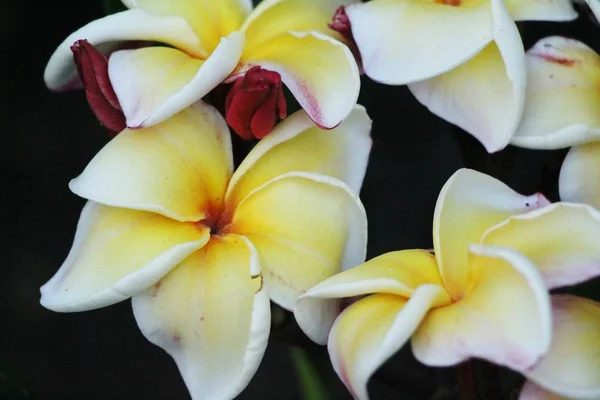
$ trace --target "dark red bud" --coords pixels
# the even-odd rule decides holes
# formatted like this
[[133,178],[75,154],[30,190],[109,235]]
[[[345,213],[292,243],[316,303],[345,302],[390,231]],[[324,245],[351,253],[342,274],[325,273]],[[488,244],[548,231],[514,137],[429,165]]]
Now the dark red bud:
[[352,52],[358,63],[360,63],[361,57],[356,43],[353,36],[351,27],[351,23],[346,13],[345,6],[342,5],[336,9],[333,19],[332,23],[329,23],[328,26],[331,30],[338,32],[343,38],[345,40],[346,44]]
[[261,67],[255,66],[248,70],[243,77],[236,80],[227,95],[225,102],[225,113],[226,121],[239,136],[246,140],[254,138],[261,139],[271,132],[278,119],[284,119],[287,115],[287,105],[283,93],[283,86],[279,73],[262,69]]
[[71,47],[71,49],[80,79],[85,90],[86,96],[90,107],[100,122],[104,126],[109,130],[112,136],[114,136],[126,128],[125,118],[109,78],[108,73],[108,59],[97,49],[86,40],[78,40]]

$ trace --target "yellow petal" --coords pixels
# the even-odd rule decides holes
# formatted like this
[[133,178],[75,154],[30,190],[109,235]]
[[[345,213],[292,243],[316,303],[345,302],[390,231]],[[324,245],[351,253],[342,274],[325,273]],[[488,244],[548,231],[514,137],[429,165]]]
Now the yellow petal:
[[570,295],[553,295],[552,299],[553,313],[553,338],[550,350],[535,367],[524,373],[530,380],[550,391],[568,398],[593,400],[600,398],[600,303],[583,298]]
[[596,171],[600,170],[600,141],[572,147],[569,151],[562,165],[559,180],[559,188],[560,196],[563,201],[569,201],[585,203],[600,209],[600,183],[597,178]]
[[78,40],[85,39],[92,45],[97,46],[128,40],[138,40],[162,42],[176,47],[192,55],[201,56],[203,52],[196,36],[185,20],[179,17],[159,17],[141,10],[130,10],[115,14],[93,21],[71,34],[60,44],[51,57],[44,72],[44,79],[48,87],[53,90],[68,89],[79,80],[70,47]]
[[366,249],[367,222],[363,207],[356,195],[343,182],[322,175],[297,172],[280,176],[268,182],[253,192],[240,203],[236,210],[231,223],[224,230],[246,236],[258,249],[263,267],[265,286],[272,300],[287,309],[292,310],[298,296],[319,282],[341,271],[364,262]]
[[244,43],[243,34],[236,32],[222,40],[209,58],[204,61],[191,57],[175,49],[162,47],[151,47],[133,50],[124,50],[113,53],[109,60],[109,75],[120,104],[127,119],[127,126],[135,128],[150,126],[163,121],[199,100],[224,80],[234,69],[238,63]]
[[166,121],[152,128],[137,130],[125,130],[107,144],[94,158],[79,177],[73,180],[70,185],[72,191],[82,197],[108,205],[155,212],[180,221],[197,221],[207,218],[222,206],[226,186],[233,169],[230,135],[224,120],[214,108],[204,103],[198,103]]
[[535,211],[512,217],[493,227],[482,236],[481,243],[486,244],[507,247],[526,255],[536,264],[548,288],[553,288],[572,285],[585,281],[600,275],[600,247],[597,242],[600,237],[600,212],[589,206],[580,204],[556,203]]
[[526,381],[526,382],[519,396],[518,400],[571,400],[573,399],[568,399],[559,395],[546,390],[530,381]]
[[507,145],[518,126],[524,108],[526,85],[526,61],[523,46],[516,26],[501,0],[492,0],[494,42],[486,47],[472,59],[451,71],[430,79],[412,84],[408,87],[417,99],[436,115],[460,127],[478,139],[489,152],[499,151]]
[[59,270],[41,289],[42,296],[41,303],[44,307],[60,312],[89,310],[113,304],[142,292],[155,283],[188,256],[206,244],[210,233],[208,229],[188,223],[180,223],[156,214],[105,206],[92,202],[88,202],[82,212],[78,225],[73,245],[67,258]]
[[346,45],[319,32],[287,32],[273,38],[253,48],[246,48],[242,57],[243,69],[257,65],[280,74],[283,82],[290,90],[300,105],[317,125],[326,128],[332,128],[338,125],[352,110],[357,101],[360,87],[359,71],[353,55]]
[[212,52],[217,46],[221,37],[225,37],[241,28],[242,24],[252,9],[252,0],[127,0],[128,7],[139,8],[154,14],[168,16],[178,16],[186,19],[198,37],[203,47],[207,53]]
[[472,288],[463,298],[448,306],[434,309],[427,316],[413,337],[412,342],[413,353],[418,360],[429,366],[450,366],[472,357],[480,358],[519,371],[529,368],[549,349],[551,333],[551,315],[549,295],[535,265],[526,257],[510,249],[492,246],[471,245],[471,258]]
[[237,204],[253,190],[279,175],[294,171],[314,172],[334,177],[343,181],[356,193],[360,192],[367,165],[372,142],[370,136],[372,122],[362,106],[355,106],[353,112],[335,129],[326,131],[316,127],[304,111],[299,111],[287,118],[275,127],[273,131],[256,145],[237,169],[231,179],[227,194],[227,201],[231,204]]
[[421,322],[427,311],[445,299],[445,292],[441,286],[431,285],[423,285],[418,288],[409,300],[400,296],[388,294],[374,294],[358,301],[347,308],[337,319],[329,337],[328,346],[330,356],[334,369],[340,378],[355,398],[362,400],[368,399],[367,382],[374,372],[388,359],[404,345]]
[[463,1],[461,6],[448,6],[435,1],[393,0],[376,0],[347,7],[346,11],[351,23],[353,36],[359,48],[365,73],[373,79],[382,83],[399,85],[424,80],[451,70],[474,56],[492,40],[492,19],[488,0]]
[[256,371],[266,348],[270,326],[270,307],[268,297],[262,288],[261,276],[253,277],[252,271],[260,271],[259,261],[254,248],[245,239],[235,236],[214,238],[202,249],[178,266],[151,289],[133,298],[133,311],[139,327],[148,340],[165,350],[175,361],[192,398],[213,399],[233,398],[243,390]]
[[332,22],[335,11],[340,5],[352,4],[353,0],[265,0],[260,2],[245,22],[242,29],[245,32],[249,51],[266,42],[280,35],[291,31],[300,32],[316,31],[339,40],[343,38],[336,32],[328,28],[328,24]]
[[523,196],[515,192],[503,183],[494,178],[473,170],[461,169],[454,174],[443,187],[438,198],[434,214],[433,239],[436,256],[445,286],[452,296],[456,298],[462,298],[470,286],[469,275],[467,245],[480,242],[481,236],[487,229],[509,217],[518,214],[547,205],[548,201],[540,194],[531,196]]
[[600,139],[600,99],[597,88],[600,83],[600,56],[591,48],[576,40],[555,36],[545,38],[537,42],[527,53],[528,82],[527,89],[527,100],[521,124],[511,143],[521,147],[540,149],[552,149],[566,147]]
[[543,21],[570,21],[576,19],[578,15],[571,4],[571,0],[505,0],[507,7],[510,11],[514,19],[518,21],[528,20]]
[[[430,284],[438,286],[443,285],[438,271],[434,255],[424,250],[403,250],[384,254],[365,263],[336,275],[316,285],[298,299],[294,312],[295,317],[300,327],[309,338],[319,344],[325,344],[334,321],[339,312],[340,306],[339,299],[368,294],[379,293],[393,294],[405,298],[412,296],[415,290],[422,285]],[[446,294],[446,301],[450,300]]]

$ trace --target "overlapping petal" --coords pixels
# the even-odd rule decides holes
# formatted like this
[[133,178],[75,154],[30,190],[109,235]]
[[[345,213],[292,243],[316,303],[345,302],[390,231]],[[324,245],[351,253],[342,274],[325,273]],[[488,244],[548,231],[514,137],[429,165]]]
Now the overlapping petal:
[[143,130],[125,130],[103,148],[94,158],[79,177],[73,180],[70,185],[71,190],[82,197],[108,205],[155,212],[180,221],[198,221],[209,217],[222,205],[225,192],[233,168],[230,135],[222,116],[212,107],[203,103],[198,103],[160,124]]
[[585,0],[588,5],[592,11],[595,17],[600,21],[600,3],[596,0]]
[[265,285],[272,300],[286,309],[293,309],[297,297],[321,281],[341,271],[364,262],[366,250],[367,224],[365,211],[357,196],[342,182],[334,178],[312,173],[292,172],[275,178],[252,192],[240,202],[234,212],[231,223],[223,229],[249,238],[259,251],[263,268]]
[[556,203],[525,214],[514,216],[491,228],[483,235],[480,243],[484,244],[508,247],[523,254],[529,258],[537,265],[546,285],[549,289],[580,283],[600,275],[600,247],[597,242],[600,237],[600,213],[592,207],[582,204]]
[[260,274],[260,261],[253,246],[243,238],[233,235],[212,239],[207,246],[187,259],[152,288],[133,298],[133,309],[136,320],[143,334],[153,343],[161,347],[173,357],[193,398],[213,399],[232,398],[242,391],[260,364],[268,340],[270,324],[269,298],[263,289]]
[[369,398],[367,390],[367,382],[372,375],[379,367],[405,344],[418,326],[429,309],[445,301],[448,297],[441,286],[428,284],[418,287],[410,299],[390,294],[374,294],[358,301],[346,308],[336,321],[329,337],[328,347],[333,367],[346,386],[357,399],[365,400]]
[[124,50],[113,53],[109,61],[109,75],[129,127],[136,128],[154,125],[163,121],[199,100],[225,79],[237,67],[244,45],[244,36],[239,32],[234,32],[229,37],[224,37],[209,58],[204,61],[191,57],[175,49],[156,47],[132,50]]
[[561,200],[566,201],[579,202],[589,204],[600,209],[600,182],[598,181],[596,173],[600,167],[600,142],[594,142],[571,148],[562,164],[559,180],[559,189]]
[[578,15],[571,4],[571,0],[505,0],[507,7],[516,21],[532,20],[541,21],[568,21],[576,19]]
[[253,190],[279,175],[294,171],[314,172],[334,177],[344,182],[356,193],[360,192],[367,165],[371,144],[370,132],[372,123],[363,107],[356,105],[349,116],[335,129],[326,131],[316,127],[304,111],[298,111],[276,126],[272,132],[255,146],[237,169],[231,179],[226,199],[233,207]]
[[175,16],[167,17],[160,17],[141,10],[128,10],[93,21],[71,34],[60,44],[51,57],[44,72],[44,79],[48,87],[53,90],[62,90],[71,88],[78,82],[77,73],[70,48],[77,40],[86,39],[91,45],[98,46],[126,40],[145,40],[165,43],[183,50],[192,55],[200,56],[206,55],[202,49],[197,37],[184,19]]
[[[387,253],[370,260],[365,263],[334,276],[316,285],[298,299],[294,312],[296,320],[305,334],[316,343],[325,344],[334,321],[339,312],[341,298],[377,293],[393,294],[403,298],[409,298],[420,285],[442,286],[442,282],[439,274],[434,256],[429,252],[422,250],[406,250]],[[446,301],[450,300],[446,295]]]
[[[408,85],[411,91],[419,101],[435,114],[467,131],[481,142],[488,152],[497,152],[506,146],[517,129],[523,112],[526,88],[526,63],[525,54],[518,30],[502,0],[491,0],[493,20],[493,41],[473,58],[451,71],[430,79]],[[454,40],[463,41],[468,39],[462,38]]]
[[139,8],[153,14],[167,16],[178,16],[183,18],[189,23],[205,49],[208,53],[212,52],[217,46],[221,37],[225,37],[235,31],[239,30],[242,24],[252,10],[252,0],[125,0],[124,3],[131,8]]
[[470,59],[488,44],[493,39],[493,25],[489,0],[478,0],[466,2],[463,6],[451,6],[432,1],[394,0],[378,0],[346,7],[346,11],[351,23],[353,36],[359,48],[365,73],[374,80],[388,84],[406,84],[430,78],[448,71]]
[[530,380],[550,391],[558,394],[567,398],[592,400],[600,398],[600,303],[587,299],[570,295],[553,295],[552,299],[553,323],[553,332],[552,345],[549,351],[535,367],[525,373]]
[[511,143],[521,147],[540,149],[553,149],[565,147],[600,139],[600,96],[598,96],[598,87],[600,83],[600,56],[587,46],[577,40],[554,36],[539,40],[527,53],[528,82],[527,99],[522,121]]
[[352,110],[357,101],[360,87],[360,74],[354,57],[346,45],[319,32],[287,32],[279,35],[255,47],[244,50],[241,62],[245,69],[257,65],[280,74],[282,80],[302,107],[316,124],[325,128],[332,128],[338,125]]
[[142,292],[155,283],[188,256],[206,244],[211,234],[208,229],[187,223],[180,223],[157,214],[100,205],[90,201],[84,207],[78,225],[73,245],[67,258],[56,274],[41,289],[41,305],[55,311],[82,311],[110,305]]
[[526,382],[519,396],[518,400],[570,400],[549,391],[537,385],[531,381],[526,381]]
[[469,269],[465,267],[468,262],[468,255],[467,248],[469,244],[478,243],[482,234],[490,227],[513,215],[518,214],[547,205],[548,201],[540,194],[529,196],[523,196],[517,193],[503,183],[494,178],[476,171],[467,169],[461,169],[454,174],[443,187],[438,198],[434,214],[433,240],[439,267],[444,281],[444,285],[453,297],[460,298],[466,295],[470,280]]
[[517,371],[522,371],[534,365],[549,348],[551,336],[551,312],[549,295],[542,279],[535,265],[526,257],[511,249],[493,246],[470,245],[471,265],[471,289],[463,298],[448,306],[436,308],[429,313],[412,338],[412,347],[415,357],[426,365],[435,366],[450,366],[472,357],[482,358]]

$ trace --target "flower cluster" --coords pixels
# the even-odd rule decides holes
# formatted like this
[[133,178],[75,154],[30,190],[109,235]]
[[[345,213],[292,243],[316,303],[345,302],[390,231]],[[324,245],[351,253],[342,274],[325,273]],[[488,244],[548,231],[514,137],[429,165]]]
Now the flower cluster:
[[[595,174],[600,164],[600,55],[580,41],[556,36],[543,38],[526,52],[517,25],[519,21],[571,21],[578,16],[570,0],[290,0],[264,0],[254,9],[250,0],[123,0],[127,10],[89,23],[66,38],[49,60],[44,77],[50,90],[84,89],[91,110],[113,137],[69,187],[86,201],[69,255],[56,274],[41,289],[43,307],[60,312],[92,310],[131,298],[136,322],[147,339],[172,355],[193,399],[229,399],[241,393],[257,370],[267,345],[271,325],[270,301],[293,313],[300,328],[316,343],[327,345],[334,369],[354,397],[368,400],[367,382],[376,370],[409,341],[415,358],[427,366],[446,367],[477,357],[521,373],[527,380],[520,396],[524,400],[549,398],[600,399],[600,302],[550,291],[600,276],[600,190]],[[511,145],[535,149],[571,148],[559,173],[560,202],[552,203],[540,193],[524,197],[496,179],[468,168],[456,171],[440,191],[433,218],[433,251],[411,249],[382,254],[366,262],[367,216],[359,197],[371,150],[371,120],[358,100],[361,73],[385,85],[407,85],[414,97],[436,115],[472,134],[491,154]],[[243,139],[256,142],[240,165],[234,166],[230,128]],[[587,0],[590,10],[600,17],[600,2]],[[301,110],[288,115],[289,101],[296,101]]]

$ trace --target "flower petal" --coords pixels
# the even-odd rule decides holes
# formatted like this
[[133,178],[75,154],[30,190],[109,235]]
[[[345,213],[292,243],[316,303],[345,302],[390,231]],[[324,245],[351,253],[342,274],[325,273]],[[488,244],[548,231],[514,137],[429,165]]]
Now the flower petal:
[[527,53],[528,79],[527,100],[522,121],[511,143],[517,146],[538,149],[557,149],[600,139],[600,98],[596,90],[600,82],[600,56],[585,44],[575,40],[555,36],[545,38],[537,42]]
[[397,295],[406,298],[410,297],[418,287],[428,284],[441,286],[442,282],[437,267],[434,255],[424,250],[405,250],[387,253],[370,260],[363,264],[345,271],[317,284],[299,298],[294,310],[294,314],[299,326],[309,338],[319,344],[325,344],[331,328],[340,310],[340,303],[339,299],[343,298],[375,293],[384,293]]
[[494,245],[510,248],[527,256],[536,264],[549,289],[564,286],[577,284],[600,275],[600,248],[597,241],[600,236],[600,213],[592,207],[582,204],[556,203],[546,207],[524,214],[511,217],[499,224],[491,228],[482,236],[481,244]]
[[270,308],[268,296],[262,288],[262,279],[254,274],[261,269],[256,251],[245,238],[233,236],[213,238],[206,246],[181,264],[151,289],[133,298],[133,310],[137,323],[145,337],[173,357],[187,386],[192,398],[212,399],[233,398],[243,390],[258,368],[267,344],[270,326]]
[[368,400],[367,384],[368,380],[379,367],[405,344],[416,329],[429,309],[444,301],[446,294],[441,286],[427,284],[417,288],[410,300],[399,296],[388,294],[375,294],[360,300],[346,308],[336,321],[331,331],[328,342],[328,348],[333,367],[343,382],[356,399]]
[[507,7],[516,21],[522,21],[526,20],[533,21],[570,21],[575,19],[579,16],[571,4],[571,0],[505,0]]
[[600,167],[600,142],[591,143],[572,147],[569,151],[562,165],[559,180],[559,186],[560,198],[565,201],[579,202],[589,204],[600,209],[600,182],[598,182],[596,173]]
[[286,32],[250,50],[246,49],[242,58],[243,70],[256,65],[280,74],[282,80],[302,107],[316,124],[325,128],[332,128],[338,125],[352,110],[357,101],[360,87],[360,75],[355,59],[348,47],[342,43],[318,32]]
[[337,127],[332,130],[326,131],[316,127],[304,111],[298,111],[276,126],[274,130],[254,147],[232,176],[226,197],[231,204],[237,204],[253,190],[277,176],[294,171],[314,172],[334,177],[343,181],[356,193],[360,192],[367,165],[372,142],[370,135],[372,122],[363,107],[357,105],[349,116]]
[[70,182],[70,188],[76,195],[108,205],[155,212],[180,221],[197,221],[207,218],[222,204],[226,187],[233,168],[230,135],[223,119],[213,107],[200,102],[155,127],[136,131],[126,130],[108,143],[94,158],[79,177]]
[[460,298],[464,296],[469,285],[469,274],[467,245],[479,242],[481,236],[487,229],[511,216],[544,206],[550,203],[540,194],[529,196],[523,196],[517,193],[495,178],[470,169],[460,169],[446,183],[442,189],[438,198],[434,214],[433,233],[433,241],[437,260],[446,288],[453,297]]
[[233,214],[232,223],[223,230],[243,235],[251,240],[258,250],[263,268],[265,285],[272,300],[288,310],[293,310],[297,297],[319,282],[345,269],[361,264],[365,260],[367,233],[367,223],[365,211],[358,197],[341,181],[322,175],[310,173],[292,172],[275,178],[249,194],[239,205]]
[[346,7],[346,13],[350,19],[353,36],[359,48],[365,73],[371,78],[382,83],[400,85],[424,80],[451,70],[471,58],[487,45],[493,38],[493,24],[488,0],[470,1],[468,6],[448,6],[435,1],[387,0],[379,0]]
[[519,371],[529,368],[549,349],[551,336],[551,320],[550,299],[541,277],[534,264],[526,257],[510,249],[493,246],[470,245],[473,289],[465,297],[446,307],[436,308],[429,313],[413,337],[412,342],[413,353],[418,360],[429,366],[451,366],[472,357],[482,358],[497,364]]
[[525,372],[526,376],[535,383],[553,392],[568,398],[595,400],[600,397],[600,303],[587,299],[570,295],[553,295],[552,299],[553,313],[553,334],[552,345],[548,353],[530,370]]
[[411,91],[419,101],[435,114],[467,131],[481,142],[489,153],[501,150],[507,145],[518,126],[522,115],[525,101],[526,81],[526,63],[525,54],[518,30],[516,26],[501,0],[492,0],[492,7],[494,26],[494,42],[490,44],[472,59],[455,69],[437,77],[408,85]]
[[115,91],[127,120],[127,126],[135,128],[150,126],[163,121],[199,100],[224,80],[237,65],[244,45],[243,33],[235,32],[222,40],[219,45],[206,61],[198,60],[174,49],[154,47],[132,50],[124,50],[113,53],[109,61],[109,75]]
[[600,22],[600,2],[599,2],[596,0],[585,0],[585,1],[592,11],[597,20],[599,20]]
[[565,398],[554,393],[548,391],[530,381],[526,381],[524,386],[519,396],[518,400],[570,400]]
[[90,44],[97,46],[107,43],[125,40],[145,40],[162,42],[179,48],[193,55],[201,55],[202,51],[196,36],[184,19],[177,17],[160,17],[141,10],[129,10],[96,20],[86,25],[70,35],[60,44],[51,57],[44,72],[44,79],[48,87],[52,90],[60,90],[69,89],[77,79],[77,73],[70,48],[77,40],[86,39]]
[[156,214],[105,206],[92,202],[88,202],[82,212],[78,225],[73,245],[66,260],[55,275],[41,288],[41,304],[48,309],[61,312],[89,310],[113,304],[137,294],[154,284],[184,259],[207,243],[210,233],[208,229],[193,224],[177,222]]
[[315,31],[332,37],[341,40],[341,36],[327,26],[332,19],[336,9],[340,6],[353,3],[358,0],[262,0],[244,23],[242,30],[246,35],[247,41],[247,47],[250,51],[254,48],[280,35],[291,31],[302,32]]

